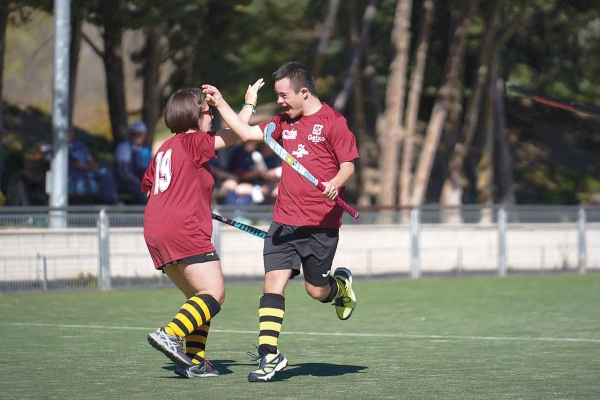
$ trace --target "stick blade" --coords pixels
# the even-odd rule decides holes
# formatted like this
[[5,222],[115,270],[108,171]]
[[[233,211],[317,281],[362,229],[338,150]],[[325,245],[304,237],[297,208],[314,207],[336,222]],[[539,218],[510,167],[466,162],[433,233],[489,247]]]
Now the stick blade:
[[275,130],[275,125],[273,122],[269,122],[264,129],[264,137],[266,138],[270,137]]

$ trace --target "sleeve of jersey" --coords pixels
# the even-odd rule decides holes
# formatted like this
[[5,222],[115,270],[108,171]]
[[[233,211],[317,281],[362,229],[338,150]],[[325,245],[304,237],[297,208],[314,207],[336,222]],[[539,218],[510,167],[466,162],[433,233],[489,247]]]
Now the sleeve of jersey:
[[349,162],[359,158],[359,156],[356,144],[356,139],[353,133],[350,131],[344,118],[338,118],[334,123],[331,132],[331,142],[337,159],[340,164],[344,162]]
[[213,159],[216,158],[215,143],[215,132],[195,132],[186,134],[183,138],[182,143],[184,150],[197,168]]
[[154,158],[153,158],[150,163],[144,174],[141,184],[141,190],[142,192],[146,192],[151,191],[154,179],[155,173],[155,165]]
[[264,130],[268,123],[273,122],[275,125],[275,130],[271,135],[274,140],[279,141],[281,138],[281,119],[279,115],[274,116],[271,120],[264,122],[258,124],[259,128],[264,132]]

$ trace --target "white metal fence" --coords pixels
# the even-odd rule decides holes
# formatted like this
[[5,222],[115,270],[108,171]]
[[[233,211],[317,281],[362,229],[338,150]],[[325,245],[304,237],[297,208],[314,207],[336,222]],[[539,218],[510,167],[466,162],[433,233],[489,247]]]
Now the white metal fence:
[[[407,211],[362,212],[359,226],[350,217],[345,216],[334,266],[348,266],[357,278],[392,277],[416,278],[433,275],[492,274],[502,276],[515,273],[584,273],[600,271],[600,207],[586,207],[516,206],[509,209],[467,206],[456,209],[429,206]],[[75,207],[59,210],[37,207],[2,207],[0,211],[0,292],[99,289],[166,286],[171,284],[163,274],[153,268],[142,234],[143,207]],[[261,239],[214,220],[213,240],[221,258],[222,268],[227,282],[247,282],[261,280],[263,273]],[[230,218],[236,216],[261,229],[268,230],[272,209],[263,207],[251,207],[241,210],[223,208],[214,211]]]

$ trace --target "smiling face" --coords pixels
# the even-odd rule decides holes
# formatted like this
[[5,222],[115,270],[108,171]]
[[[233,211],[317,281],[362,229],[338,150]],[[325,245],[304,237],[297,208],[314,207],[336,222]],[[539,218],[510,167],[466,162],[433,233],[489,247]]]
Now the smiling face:
[[301,88],[296,94],[292,87],[290,79],[286,77],[275,82],[275,91],[277,95],[277,103],[284,108],[284,111],[292,120],[304,114],[304,108],[308,90],[305,88]]

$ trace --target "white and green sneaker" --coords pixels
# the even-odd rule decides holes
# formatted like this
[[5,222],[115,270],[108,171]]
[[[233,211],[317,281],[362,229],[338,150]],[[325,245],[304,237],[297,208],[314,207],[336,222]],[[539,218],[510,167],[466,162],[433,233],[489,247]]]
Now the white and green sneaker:
[[215,377],[219,376],[219,372],[213,368],[211,363],[207,360],[205,360],[201,363],[195,364],[191,367],[187,368],[178,367],[174,372],[176,374],[185,378],[196,378]]
[[286,368],[288,364],[288,360],[278,351],[275,353],[263,354],[259,349],[258,356],[249,352],[247,354],[253,358],[253,361],[257,361],[260,359],[259,369],[252,372],[248,375],[248,382],[265,382],[271,380],[277,371],[278,372]]
[[161,352],[178,365],[182,367],[190,367],[194,365],[191,359],[186,354],[183,345],[183,341],[180,337],[167,334],[162,327],[147,335],[148,343]]
[[356,305],[356,297],[352,288],[352,275],[349,269],[345,268],[338,268],[334,273],[334,278],[343,282],[343,292],[340,297],[336,299],[334,303],[337,315],[340,320],[347,320],[352,316]]

